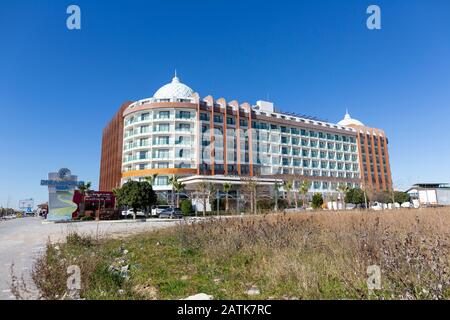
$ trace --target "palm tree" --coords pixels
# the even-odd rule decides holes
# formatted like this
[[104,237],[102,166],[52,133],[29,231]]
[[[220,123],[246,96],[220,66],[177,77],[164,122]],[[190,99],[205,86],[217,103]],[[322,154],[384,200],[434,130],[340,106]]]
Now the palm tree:
[[274,187],[275,204],[275,208],[273,209],[276,211],[278,211],[278,200],[280,184],[277,182],[275,182]]
[[284,190],[286,191],[289,207],[293,206],[292,205],[291,192],[293,188],[293,182],[290,180],[284,182]]
[[176,193],[176,207],[178,208],[180,204],[179,201],[180,200],[179,193],[184,189],[185,185],[181,182],[178,179],[174,174],[169,180],[169,182],[172,186],[172,191]]
[[311,185],[312,184],[308,181],[305,180],[301,182],[300,188],[300,192],[302,195],[302,202],[303,208],[306,208],[306,196],[308,193]]
[[149,184],[153,186],[156,181],[156,179],[158,176],[158,174],[153,174],[145,178],[145,179]]
[[91,188],[90,190],[92,184],[93,183],[89,182],[86,183],[83,182],[78,185],[78,189],[81,195],[80,211],[80,215],[83,216],[84,216],[85,212],[85,197],[91,192]]
[[223,189],[226,194],[226,198],[225,211],[228,212],[229,210],[229,193],[232,187],[233,186],[229,183],[224,183],[223,185]]
[[349,188],[346,184],[340,184],[337,189],[340,195],[342,207],[343,210],[345,210],[345,194],[348,192]]
[[206,214],[206,196],[208,188],[208,184],[205,182],[201,182],[197,185],[197,189],[199,193],[200,192],[202,198],[203,208],[203,215],[205,218]]

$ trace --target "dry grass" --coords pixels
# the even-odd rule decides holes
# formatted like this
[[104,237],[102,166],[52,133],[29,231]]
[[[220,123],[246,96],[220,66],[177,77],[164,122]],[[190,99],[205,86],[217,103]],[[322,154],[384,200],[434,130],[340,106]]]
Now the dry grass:
[[[224,220],[213,224],[205,223],[181,227],[178,231],[182,238],[183,247],[201,251],[207,258],[218,263],[231,260],[237,256],[245,256],[249,263],[246,272],[251,273],[251,279],[276,297],[284,296],[283,291],[300,298],[351,298],[364,299],[372,297],[398,299],[439,299],[448,298],[450,294],[449,253],[450,210],[446,209],[417,211],[413,210],[387,211],[378,213],[356,212],[298,214],[257,216],[244,219]],[[382,272],[382,289],[370,297],[367,288],[367,266],[378,265]]]
[[[44,298],[51,299],[57,298],[64,294],[65,276],[61,271],[68,264],[79,264],[83,272],[83,286],[82,297],[90,299],[156,299],[179,299],[195,293],[204,292],[220,299],[444,299],[450,298],[450,238],[450,208],[440,209],[387,211],[381,212],[322,212],[257,216],[198,222],[155,232],[133,236],[129,238],[95,242],[74,239],[55,252],[54,246],[49,246],[47,253],[35,266],[33,277]],[[378,265],[382,273],[382,289],[369,294],[367,286],[367,266]],[[126,259],[130,267],[129,278],[123,279],[108,271],[126,247]],[[246,291],[255,285],[262,292],[259,296],[247,296]]]

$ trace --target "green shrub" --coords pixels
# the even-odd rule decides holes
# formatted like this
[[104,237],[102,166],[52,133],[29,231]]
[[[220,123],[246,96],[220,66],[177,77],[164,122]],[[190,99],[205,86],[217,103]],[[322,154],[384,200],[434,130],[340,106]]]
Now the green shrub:
[[192,204],[191,200],[186,199],[182,201],[180,205],[182,211],[184,215],[188,215],[192,213],[193,211]]
[[318,209],[321,208],[324,202],[322,195],[323,194],[317,193],[313,195],[312,202],[312,206],[314,209]]

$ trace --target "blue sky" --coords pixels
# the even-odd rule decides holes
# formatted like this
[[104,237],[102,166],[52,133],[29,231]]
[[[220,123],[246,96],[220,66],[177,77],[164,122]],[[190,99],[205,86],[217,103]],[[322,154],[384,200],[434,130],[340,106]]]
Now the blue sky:
[[[241,1],[222,0],[208,1],[137,1],[37,0],[0,1],[0,102],[2,113],[0,120],[0,206],[17,206],[19,199],[34,197],[36,202],[47,201],[47,190],[39,185],[49,172],[67,166],[82,179],[98,185],[101,138],[102,129],[123,102],[149,97],[162,85],[169,82],[176,68],[181,79],[204,97],[208,95],[251,102],[269,98],[282,110],[314,115],[336,123],[342,118],[347,107],[354,117],[371,126],[383,128],[389,136],[392,168],[395,184],[404,187],[415,182],[450,182],[450,131],[448,127],[450,114],[450,2],[419,0]],[[372,32],[366,28],[366,8],[371,4],[380,5],[382,12],[382,30]],[[80,5],[82,13],[82,31],[69,31],[66,27],[66,8],[71,4]]]

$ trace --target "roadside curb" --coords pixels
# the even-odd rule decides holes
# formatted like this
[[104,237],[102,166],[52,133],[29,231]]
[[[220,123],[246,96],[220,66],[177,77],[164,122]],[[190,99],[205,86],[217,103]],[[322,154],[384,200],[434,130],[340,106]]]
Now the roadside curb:
[[111,224],[130,223],[135,223],[156,222],[174,222],[178,220],[168,219],[145,219],[127,220],[123,219],[125,220],[113,220],[91,221],[43,221],[42,223],[43,225],[62,224]]

